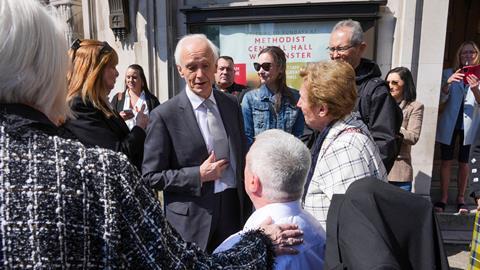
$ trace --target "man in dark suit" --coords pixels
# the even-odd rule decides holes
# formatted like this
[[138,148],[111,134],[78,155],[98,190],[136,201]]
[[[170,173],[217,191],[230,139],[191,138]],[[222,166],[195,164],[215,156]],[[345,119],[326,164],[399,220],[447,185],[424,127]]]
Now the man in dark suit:
[[235,97],[218,91],[212,91],[218,48],[202,34],[187,35],[178,42],[175,53],[175,59],[180,76],[185,79],[186,88],[176,96],[159,106],[151,112],[147,133],[143,166],[142,170],[144,179],[152,188],[164,191],[165,212],[168,220],[186,241],[196,242],[201,248],[211,251],[227,237],[240,229],[251,211],[251,203],[245,193],[243,183],[244,158],[246,151],[246,142],[241,111]]

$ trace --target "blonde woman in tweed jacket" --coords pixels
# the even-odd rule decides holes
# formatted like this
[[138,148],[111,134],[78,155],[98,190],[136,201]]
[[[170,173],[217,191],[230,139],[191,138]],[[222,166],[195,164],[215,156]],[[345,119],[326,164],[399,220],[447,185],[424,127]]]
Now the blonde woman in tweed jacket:
[[139,173],[129,162],[125,155],[101,148],[87,148],[77,141],[60,137],[66,136],[58,126],[70,114],[66,101],[66,74],[68,63],[62,23],[53,18],[39,2],[34,0],[1,0],[0,7],[0,38],[2,42],[0,49],[0,235],[2,246],[0,265],[6,269],[204,269],[269,269],[273,267],[274,243],[278,252],[289,251],[280,246],[295,240],[285,238],[293,232],[282,232],[283,225],[263,225],[265,232],[258,230],[250,231],[243,236],[241,242],[230,250],[216,255],[208,255],[194,244],[184,242],[180,236],[165,219],[160,204],[151,191],[141,180]]
[[386,77],[386,81],[390,88],[390,92],[403,112],[403,121],[400,131],[403,136],[403,140],[399,154],[396,159],[394,165],[388,175],[389,182],[407,191],[412,191],[413,171],[411,161],[411,147],[416,144],[420,136],[422,125],[424,109],[424,105],[419,102],[415,101],[416,97],[416,92],[415,87],[411,73],[406,67],[398,67],[389,71]]
[[386,181],[386,170],[380,157],[378,149],[366,126],[356,113],[352,113],[357,97],[355,82],[355,74],[353,68],[347,63],[339,61],[330,61],[310,64],[300,72],[303,82],[300,92],[301,97],[297,106],[301,107],[307,124],[312,128],[320,132],[312,148],[312,166],[308,175],[305,190],[304,208],[316,217],[322,225],[326,227],[327,215],[333,194],[343,194],[352,182],[370,176]]

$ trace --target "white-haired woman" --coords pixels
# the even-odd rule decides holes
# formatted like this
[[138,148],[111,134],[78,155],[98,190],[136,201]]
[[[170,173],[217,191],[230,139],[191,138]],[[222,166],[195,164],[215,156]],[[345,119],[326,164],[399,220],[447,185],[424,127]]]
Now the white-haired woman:
[[207,255],[195,245],[184,242],[165,220],[159,203],[141,181],[137,170],[132,167],[125,156],[106,149],[96,148],[88,149],[75,140],[61,138],[62,132],[58,127],[69,115],[69,109],[66,103],[66,74],[68,63],[62,23],[51,16],[39,2],[34,0],[1,0],[0,5],[0,81],[0,217],[2,221],[0,240],[2,247],[0,265],[6,269],[53,268],[114,269],[219,269],[233,266],[238,269],[249,267],[263,269],[273,267],[273,244],[286,240],[280,236],[292,233],[281,231],[280,226],[264,226],[266,233],[257,230],[245,234],[238,248],[213,256]]

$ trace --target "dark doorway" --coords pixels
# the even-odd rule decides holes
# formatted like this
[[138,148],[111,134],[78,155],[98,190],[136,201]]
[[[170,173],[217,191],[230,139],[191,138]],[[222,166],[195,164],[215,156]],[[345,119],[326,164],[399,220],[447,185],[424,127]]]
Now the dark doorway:
[[[471,40],[475,41],[480,46],[480,15],[480,0],[450,0],[449,7],[446,38],[445,45],[444,61],[443,68],[451,68],[458,48],[464,41]],[[440,200],[440,148],[438,143],[435,143],[434,165],[433,168],[431,188],[431,198],[434,202]],[[454,163],[452,163],[451,178],[449,189],[449,204],[456,204],[457,184],[457,179],[458,166],[456,161],[457,157],[458,149],[455,149]],[[468,187],[465,198],[467,203],[473,207],[474,202],[468,196]],[[458,147],[458,142],[455,142],[456,148]]]
[[462,42],[469,40],[474,40],[477,44],[480,44],[480,1],[476,0],[450,0],[449,7],[446,37],[444,59],[444,68],[448,68],[452,66],[456,51]]

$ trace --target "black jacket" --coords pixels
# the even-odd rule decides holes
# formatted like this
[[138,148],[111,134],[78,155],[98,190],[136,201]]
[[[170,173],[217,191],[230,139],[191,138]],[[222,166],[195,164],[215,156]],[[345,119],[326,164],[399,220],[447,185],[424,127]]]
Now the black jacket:
[[[125,97],[125,91],[120,93],[115,94],[111,101],[112,106],[114,110],[118,112],[122,111],[124,107]],[[145,101],[147,105],[148,111],[150,112],[156,107],[160,104],[159,100],[151,93],[147,90],[144,90],[145,96]]]
[[[238,84],[234,82],[231,86],[227,87],[226,92],[227,93],[233,95],[237,98],[237,99],[240,104],[242,100],[245,93],[249,91],[250,90],[247,86],[240,84]],[[213,86],[213,90],[214,89],[221,91],[215,83]]]
[[327,218],[327,237],[325,257],[325,270],[334,269],[357,269],[361,270],[376,269],[423,270],[428,269],[449,269],[446,255],[443,245],[440,230],[431,203],[420,196],[405,191],[392,185],[370,177],[355,181],[350,185],[345,194],[334,194]]
[[360,64],[356,69],[356,80],[358,97],[356,106],[354,110],[359,111],[363,121],[367,126],[371,134],[379,149],[380,156],[388,172],[391,168],[398,154],[401,144],[401,136],[399,131],[403,120],[403,115],[395,100],[391,95],[388,87],[380,77],[381,73],[378,65],[371,61],[366,59],[362,59]]
[[94,107],[90,102],[84,103],[80,97],[75,97],[71,103],[71,108],[77,118],[66,121],[65,128],[75,135],[78,140],[87,146],[98,146],[119,152],[123,152],[139,170],[142,164],[144,143],[146,135],[145,131],[136,125],[131,131],[121,117],[117,113],[108,118],[99,110]]

